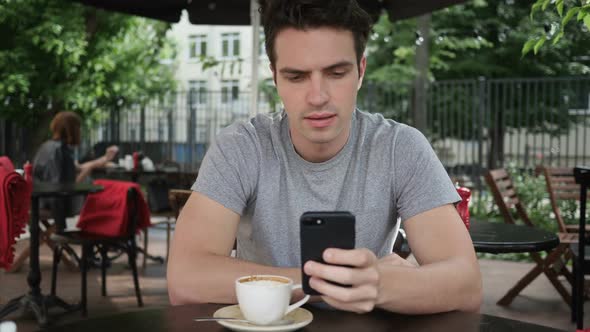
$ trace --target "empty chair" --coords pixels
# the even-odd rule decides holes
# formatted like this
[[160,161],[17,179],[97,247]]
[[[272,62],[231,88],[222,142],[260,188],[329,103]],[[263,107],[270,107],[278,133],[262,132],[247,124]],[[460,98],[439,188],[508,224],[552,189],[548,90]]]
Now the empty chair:
[[[529,252],[530,256],[536,264],[528,273],[524,276],[497,302],[500,305],[509,305],[518,294],[537,277],[541,274],[544,274],[562,297],[566,303],[571,304],[571,296],[557,277],[562,274],[571,284],[573,281],[572,273],[566,268],[565,262],[571,257],[571,252],[569,248],[570,243],[577,242],[577,235],[560,232],[558,235],[561,243],[555,248],[549,252],[544,260],[537,252]],[[490,170],[485,174],[485,179],[493,195],[496,204],[499,208],[505,222],[515,224],[517,220],[521,220],[526,226],[535,227],[534,223],[530,219],[524,206],[518,196],[516,189],[510,176],[504,168]]]
[[169,189],[169,199],[170,205],[174,214],[177,219],[182,208],[190,196],[192,192],[191,190],[177,189]]
[[[580,185],[575,182],[573,168],[553,167],[542,166],[537,168],[536,172],[540,174],[544,175],[551,204],[560,232],[570,232],[577,233],[579,226],[576,219],[574,224],[568,224],[560,205],[563,202],[569,202],[577,208],[579,204],[580,194]],[[586,225],[586,231],[590,231],[590,225]]]
[[[143,228],[149,226],[149,211],[137,184],[126,182],[107,180],[97,180],[96,183],[104,186],[105,190],[100,193],[90,195],[82,211],[79,224],[81,231],[73,231],[53,234],[52,238],[57,245],[54,252],[51,288],[51,294],[56,295],[57,275],[57,268],[64,250],[70,250],[68,245],[80,245],[82,249],[82,256],[80,260],[81,274],[81,300],[80,304],[84,317],[87,313],[87,277],[88,263],[93,259],[95,247],[101,257],[102,295],[106,297],[106,272],[109,262],[108,252],[113,249],[120,250],[128,255],[128,263],[132,271],[133,278],[138,305],[143,306],[139,283],[136,259],[138,251],[135,238],[139,228]],[[122,199],[121,193],[125,195]]]
[[[553,212],[560,231],[570,234],[578,238],[579,225],[578,220],[573,220],[576,224],[568,224],[561,207],[563,203],[572,205],[576,211],[571,212],[579,211],[580,197],[580,186],[575,180],[573,168],[541,166],[536,169],[537,173],[544,175],[549,196]],[[588,253],[588,247],[586,244],[585,253],[585,268],[583,274],[590,274],[590,256]],[[570,248],[575,263],[577,262],[578,250],[578,240],[571,242]],[[573,300],[572,305],[572,320],[576,320],[575,313],[575,308],[577,304]],[[590,225],[586,224],[586,239],[588,239]],[[577,293],[575,283],[572,283],[572,293]],[[574,272],[577,265],[578,264],[574,264]]]

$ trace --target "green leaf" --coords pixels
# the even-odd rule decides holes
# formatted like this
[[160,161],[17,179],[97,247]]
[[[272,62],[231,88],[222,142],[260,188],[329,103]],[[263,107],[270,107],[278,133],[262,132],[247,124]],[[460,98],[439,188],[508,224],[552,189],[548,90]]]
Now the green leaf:
[[584,23],[588,30],[590,30],[590,15],[586,15],[584,18]]
[[562,20],[562,24],[561,22],[562,27],[565,27],[570,20],[571,20],[574,15],[580,11],[580,8],[578,7],[574,7],[570,9],[569,9],[565,16]]
[[545,0],[542,6],[542,10],[545,11],[550,3],[552,1],[550,0]]
[[541,47],[543,46],[546,40],[546,38],[545,37],[541,37],[536,43],[534,46],[534,54],[536,55]]
[[553,39],[552,44],[555,45],[559,42],[559,41],[564,35],[564,30],[562,29],[558,34],[557,33]]
[[587,14],[582,10],[581,9],[578,13],[577,18],[578,21],[581,21]]
[[560,17],[563,17],[563,15],[564,1],[562,0],[558,0],[556,3],[556,8],[558,13]]
[[531,8],[530,19],[533,20],[534,14],[541,9],[541,8],[543,4],[542,0],[536,0],[538,1],[534,4],[533,4]]
[[528,40],[524,45],[521,52],[522,57],[523,57],[528,53],[529,53],[536,43],[537,41],[534,39],[530,39],[532,40]]

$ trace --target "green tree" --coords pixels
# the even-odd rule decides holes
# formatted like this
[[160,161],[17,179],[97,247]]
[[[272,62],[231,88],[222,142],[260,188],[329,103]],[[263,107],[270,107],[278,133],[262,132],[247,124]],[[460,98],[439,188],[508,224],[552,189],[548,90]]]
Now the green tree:
[[173,67],[160,64],[162,59],[174,57],[174,44],[165,36],[170,24],[126,15],[102,11],[66,0],[36,0],[20,1],[0,0],[0,117],[14,121],[28,128],[36,134],[30,148],[32,152],[46,136],[48,120],[57,112],[63,110],[72,110],[80,113],[90,124],[92,120],[102,116],[115,105],[141,103],[154,96],[174,88]]
[[531,21],[528,16],[531,6],[536,0],[472,0],[464,4],[452,6],[433,13],[429,40],[420,41],[420,36],[416,35],[416,20],[391,22],[383,15],[374,28],[374,32],[369,41],[369,53],[367,73],[367,79],[382,82],[409,82],[415,77],[414,60],[417,44],[424,42],[430,43],[430,76],[432,80],[484,77],[488,78],[549,76],[590,74],[590,63],[587,58],[590,41],[590,35],[579,29],[574,29],[562,38],[562,42],[551,49],[547,49],[536,57],[521,57],[522,45],[533,35],[553,22],[551,15],[539,15],[537,21]]
[[570,22],[575,19],[580,24],[571,29],[580,30],[586,33],[590,32],[590,1],[586,0],[557,0],[553,1],[547,0],[538,0],[532,5],[530,16],[532,20],[537,20],[543,22],[544,29],[539,31],[535,37],[529,39],[524,45],[522,49],[523,56],[532,50],[536,55],[545,44],[550,39],[555,46],[563,37],[566,33],[566,28]]
[[[465,119],[465,123],[474,123],[472,108],[465,108],[460,105],[473,105],[473,89],[467,84],[451,84],[452,89],[445,88],[443,93],[432,98],[432,94],[436,93],[437,81],[448,79],[504,78],[582,75],[590,74],[590,59],[588,55],[590,35],[579,29],[570,29],[555,47],[544,49],[534,57],[522,57],[521,52],[523,44],[540,29],[551,25],[552,15],[557,17],[557,13],[543,13],[535,22],[529,19],[528,14],[535,0],[473,0],[463,4],[450,7],[433,13],[429,40],[416,34],[417,26],[415,19],[391,23],[384,16],[379,20],[370,39],[367,78],[378,83],[379,92],[372,95],[380,96],[408,91],[405,103],[402,98],[393,99],[396,103],[393,107],[390,98],[370,98],[373,111],[380,111],[390,116],[404,120],[399,114],[409,113],[411,106],[412,80],[416,77],[415,60],[416,49],[423,43],[429,43],[430,50],[429,76],[431,84],[431,104],[434,110],[442,108],[447,116],[459,119]],[[494,156],[503,157],[503,139],[506,131],[526,128],[530,131],[557,134],[565,132],[579,119],[564,112],[567,106],[563,101],[563,96],[569,96],[570,101],[588,93],[584,91],[573,92],[562,86],[550,93],[540,94],[536,90],[520,86],[517,93],[505,94],[509,91],[493,86],[493,97],[486,106],[494,115],[486,118],[482,129],[490,143],[489,166],[493,166],[497,160],[492,160]],[[471,139],[472,131],[449,128],[435,118],[441,116],[435,112],[431,116],[430,136],[434,139],[445,137]],[[522,105],[522,100],[530,100],[528,116],[513,116],[519,113],[518,105]],[[367,91],[360,97],[366,97]]]

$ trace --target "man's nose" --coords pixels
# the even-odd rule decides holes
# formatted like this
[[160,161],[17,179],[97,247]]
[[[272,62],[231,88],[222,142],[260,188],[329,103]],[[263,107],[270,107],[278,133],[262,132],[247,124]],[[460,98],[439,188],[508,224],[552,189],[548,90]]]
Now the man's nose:
[[309,89],[307,95],[307,102],[314,106],[321,106],[328,102],[329,98],[327,83],[321,75],[312,75],[310,80]]

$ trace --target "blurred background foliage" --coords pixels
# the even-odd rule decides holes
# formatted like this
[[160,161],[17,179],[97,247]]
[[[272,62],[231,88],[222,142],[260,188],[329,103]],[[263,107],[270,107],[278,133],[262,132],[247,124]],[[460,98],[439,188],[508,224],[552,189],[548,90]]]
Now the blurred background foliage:
[[416,77],[415,59],[416,49],[424,43],[428,45],[430,59],[428,71],[430,80],[473,78],[481,76],[488,78],[584,75],[590,74],[590,33],[573,25],[565,26],[566,33],[557,44],[550,48],[540,49],[537,55],[522,57],[522,47],[531,36],[538,36],[548,28],[558,31],[555,23],[559,16],[555,11],[539,11],[531,21],[529,13],[536,0],[472,0],[462,4],[454,6],[432,13],[428,38],[424,38],[416,32],[418,28],[416,18],[391,23],[384,14],[375,26],[368,44],[368,58],[367,79],[385,82],[408,82]]
[[125,104],[142,103],[148,98],[175,88],[174,67],[161,60],[176,58],[176,48],[172,40],[165,36],[171,24],[132,16],[102,11],[66,0],[0,0],[0,112],[2,117],[33,129],[39,136],[32,141],[42,141],[47,134],[48,122],[55,113],[62,110],[69,110],[79,112],[89,125],[98,118],[105,116],[111,108]]

